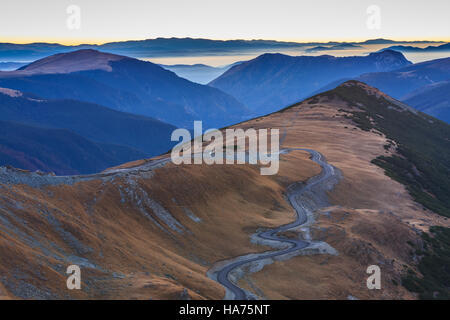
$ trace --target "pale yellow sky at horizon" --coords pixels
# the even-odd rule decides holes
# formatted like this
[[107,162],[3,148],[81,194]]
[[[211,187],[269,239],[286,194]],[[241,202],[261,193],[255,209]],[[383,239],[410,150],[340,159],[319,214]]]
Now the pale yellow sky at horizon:
[[[160,37],[181,37],[204,38],[221,40],[238,39],[259,39],[302,42],[316,42],[339,41],[355,42],[378,38],[385,38],[400,41],[426,40],[448,42],[450,38],[450,19],[446,16],[450,10],[450,1],[444,0],[413,1],[401,0],[392,1],[388,0],[318,0],[314,1],[284,0],[271,1],[267,0],[230,0],[226,1],[206,0],[130,0],[126,1],[86,0],[46,0],[34,1],[17,0],[0,3],[0,42],[28,43],[33,42],[49,42],[67,44],[98,44],[115,41],[150,39]],[[73,13],[66,10],[71,5],[76,5],[79,9],[79,28],[68,28],[68,20]]]

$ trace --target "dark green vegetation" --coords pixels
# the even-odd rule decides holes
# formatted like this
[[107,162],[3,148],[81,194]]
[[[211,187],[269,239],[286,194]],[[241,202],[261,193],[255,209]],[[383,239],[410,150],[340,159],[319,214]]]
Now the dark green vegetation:
[[351,106],[356,107],[360,111],[349,111],[349,116],[363,131],[375,130],[383,133],[390,140],[395,141],[397,148],[397,155],[389,156],[381,156],[373,160],[373,163],[383,168],[388,176],[403,184],[414,199],[428,209],[450,218],[450,125],[429,116],[420,112],[413,113],[400,104],[396,105],[394,100],[390,101],[382,97],[378,98],[374,95],[368,95],[365,89],[357,85],[358,82],[350,81],[351,86],[344,85],[326,93],[328,95],[335,95],[347,102]]
[[407,273],[402,280],[402,285],[410,291],[418,293],[421,299],[450,299],[450,228],[440,227],[436,226],[430,228],[430,234],[426,233],[422,233],[423,244],[423,248],[416,248],[415,254],[421,257],[420,261],[418,265],[418,269],[422,275],[420,278],[413,270],[409,269]]

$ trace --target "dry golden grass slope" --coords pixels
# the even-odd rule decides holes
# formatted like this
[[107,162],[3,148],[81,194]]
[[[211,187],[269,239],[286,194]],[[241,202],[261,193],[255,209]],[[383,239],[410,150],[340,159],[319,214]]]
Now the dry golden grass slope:
[[[250,243],[250,237],[258,228],[277,226],[292,221],[295,213],[283,195],[287,186],[296,181],[304,181],[320,172],[320,167],[310,160],[307,152],[295,151],[281,156],[280,172],[273,176],[260,176],[259,167],[252,165],[176,165],[169,163],[150,172],[125,174],[75,183],[34,187],[21,184],[0,184],[0,299],[37,299],[102,298],[109,299],[222,299],[226,290],[205,275],[215,262],[247,253],[264,251],[270,248]],[[415,297],[397,284],[406,265],[414,267],[415,262],[406,241],[419,242],[418,229],[426,230],[430,225],[449,225],[447,220],[424,209],[413,201],[403,186],[384,175],[383,170],[370,163],[372,159],[388,152],[382,147],[387,141],[382,135],[357,129],[339,110],[349,108],[344,102],[323,97],[315,101],[307,100],[284,111],[236,125],[242,128],[279,128],[287,131],[282,147],[303,147],[315,149],[325,155],[329,162],[342,171],[343,179],[329,195],[331,207],[316,214],[313,237],[327,242],[339,252],[337,256],[320,255],[296,257],[284,262],[277,262],[241,279],[241,285],[267,298],[282,299],[345,299],[351,296],[363,299],[411,299]],[[366,267],[371,264],[379,264],[382,271],[382,290],[368,290],[366,286]],[[72,264],[80,265],[82,273],[82,290],[66,289],[66,267]],[[124,168],[140,165],[143,161],[120,167]]]

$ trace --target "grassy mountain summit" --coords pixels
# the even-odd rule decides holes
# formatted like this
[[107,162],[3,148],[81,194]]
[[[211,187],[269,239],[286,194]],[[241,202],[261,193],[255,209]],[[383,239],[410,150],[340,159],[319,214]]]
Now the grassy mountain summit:
[[385,149],[394,149],[396,153],[390,156],[380,156],[372,161],[386,170],[386,174],[405,185],[408,190],[415,200],[435,212],[450,218],[450,125],[416,110],[361,82],[349,80],[335,89],[319,95],[335,96],[346,101],[355,109],[347,110],[349,116],[360,128],[366,131],[376,131],[385,135],[389,142]]
[[[386,140],[384,147],[386,155],[380,155],[372,159],[372,163],[384,169],[386,175],[402,184],[415,201],[425,208],[445,217],[445,222],[450,215],[450,125],[414,109],[409,106],[362,82],[352,80],[346,82],[334,89],[317,95],[309,99],[307,104],[317,104],[325,98],[329,101],[343,101],[346,105],[338,110],[344,117],[348,119],[364,132],[369,132],[373,134],[381,134]],[[394,283],[399,283],[422,299],[450,299],[450,273],[448,268],[450,248],[450,229],[447,222],[442,225],[432,226],[422,232],[414,231],[421,235],[417,241],[407,241],[411,256],[418,261],[411,266],[405,268],[400,282],[393,280]],[[398,204],[396,211],[401,212],[407,209]]]

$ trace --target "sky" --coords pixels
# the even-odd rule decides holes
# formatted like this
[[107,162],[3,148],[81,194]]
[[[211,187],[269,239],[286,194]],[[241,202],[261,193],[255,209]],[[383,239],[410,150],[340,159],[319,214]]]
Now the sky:
[[382,37],[397,40],[439,40],[450,41],[450,0],[307,0],[220,0],[129,0],[125,1],[109,0],[41,0],[37,1],[21,0],[0,0],[0,42],[57,42],[66,44],[99,43],[134,39],[138,40],[160,37],[183,37],[221,39],[265,39],[306,42],[311,41],[357,41]]

